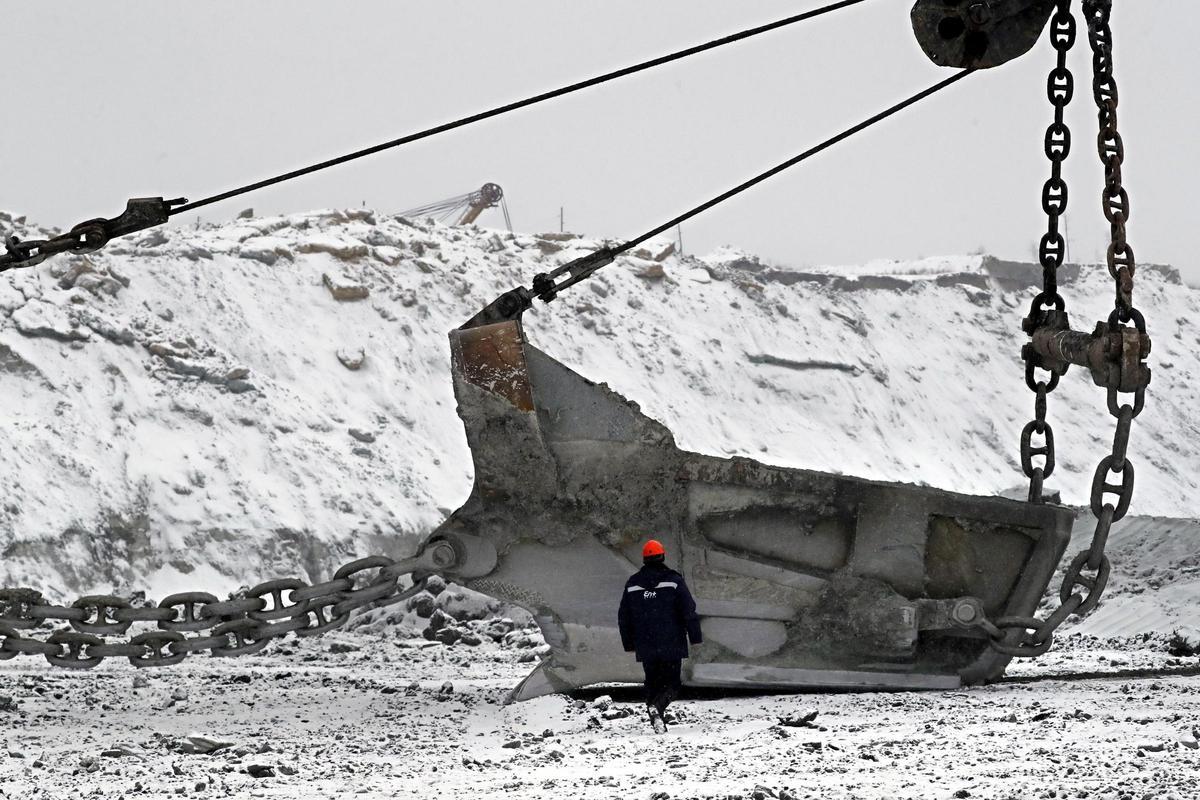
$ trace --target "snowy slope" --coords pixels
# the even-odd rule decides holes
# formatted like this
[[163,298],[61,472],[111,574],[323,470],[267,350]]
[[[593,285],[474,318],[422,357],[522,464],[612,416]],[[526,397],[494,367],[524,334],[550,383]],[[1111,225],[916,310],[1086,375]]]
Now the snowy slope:
[[[1176,631],[1200,642],[1200,521],[1156,518],[1136,518],[1115,527],[1106,548],[1112,564],[1112,574],[1101,605],[1088,617],[1072,624],[1071,631],[1104,637],[1129,636],[1151,632],[1171,633]],[[1075,531],[1079,542],[1086,542],[1092,534],[1081,522]]]
[[[214,227],[154,229],[87,257],[63,257],[0,277],[0,399],[6,411],[0,477],[6,490],[0,517],[0,585],[23,584],[57,592],[144,587],[152,596],[186,588],[219,590],[289,573],[315,580],[337,561],[372,552],[402,553],[466,497],[471,481],[469,458],[451,393],[446,333],[503,290],[599,245],[596,241],[414,223],[355,209],[240,221]],[[1020,483],[1016,440],[1034,405],[1022,382],[1020,324],[1037,270],[970,256],[796,272],[724,250],[706,259],[625,257],[557,302],[526,316],[532,342],[590,378],[605,381],[670,427],[685,449],[980,493],[1012,492]],[[1146,269],[1137,294],[1156,334],[1153,395],[1130,448],[1139,471],[1134,513],[1190,518],[1200,467],[1200,437],[1196,420],[1200,294],[1167,269]],[[1102,393],[1082,374],[1071,374],[1050,403],[1059,446],[1059,472],[1051,482],[1071,504],[1084,502],[1093,467],[1112,435]],[[1078,329],[1106,316],[1112,288],[1103,268],[1084,268],[1064,283]],[[35,239],[39,231],[18,224],[17,233]]]

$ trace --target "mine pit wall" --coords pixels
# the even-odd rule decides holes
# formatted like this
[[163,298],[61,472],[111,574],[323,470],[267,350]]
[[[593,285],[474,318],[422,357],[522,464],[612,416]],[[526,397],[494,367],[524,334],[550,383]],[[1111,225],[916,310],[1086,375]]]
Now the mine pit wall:
[[[87,257],[64,256],[0,280],[0,386],[9,424],[0,470],[7,496],[0,510],[0,584],[33,586],[60,600],[91,592],[204,589],[220,593],[261,579],[288,576],[321,581],[348,558],[374,553],[406,555],[469,490],[461,423],[453,414],[443,336],[489,296],[598,243],[575,236],[549,246],[549,237],[434,225],[353,209],[163,230],[121,240]],[[808,320],[779,318],[781,304],[821,311],[808,336],[815,341],[875,341],[923,295],[978,324],[996,317],[979,300],[988,291],[1008,303],[1036,285],[1037,265],[983,258],[981,272],[966,258],[948,274],[915,279],[898,263],[897,274],[865,278],[672,256],[651,270],[638,258],[623,259],[576,300],[540,317],[548,352],[612,380],[680,434],[718,453],[759,452],[751,429],[707,421],[696,405],[749,408],[771,401],[797,429],[817,418],[829,453],[869,452],[885,476],[904,478],[911,465],[881,462],[903,427],[856,431],[854,421],[877,415],[870,354],[841,361],[814,359],[796,337],[756,335],[753,344],[738,337],[740,329],[792,330]],[[1012,461],[1012,442],[1004,437],[947,466],[990,493],[1002,473],[992,450]],[[1195,302],[1172,269],[1143,266],[1150,291],[1164,285],[1185,345],[1196,336],[1184,307]],[[176,450],[209,454],[206,489],[177,474],[178,463],[141,462],[145,446],[164,444]],[[714,295],[739,310],[716,320],[705,347],[728,349],[729,356],[687,342],[684,321]],[[1174,474],[1164,477],[1158,505],[1178,515],[1195,455],[1176,434]],[[1157,373],[1187,408],[1194,355],[1165,341],[1173,369]],[[1159,405],[1144,441],[1149,447],[1189,427],[1188,417]],[[893,369],[888,393],[903,392],[907,418],[928,413],[918,389]],[[850,409],[827,417],[789,379],[823,383],[821,403]],[[1182,554],[1152,580],[1183,581],[1189,569]],[[722,379],[737,378],[736,396],[694,367],[705,360]],[[1000,380],[998,368],[963,383],[967,394]],[[26,240],[50,233],[0,214]],[[1066,267],[1065,283],[1081,280],[1104,267]],[[369,397],[374,405],[345,413],[337,404],[351,397]],[[629,360],[627,375],[607,368],[614,351]],[[670,403],[651,395],[652,381],[670,384]],[[259,475],[306,488],[288,496]],[[999,353],[1000,339],[980,337],[979,352]],[[386,417],[392,428],[364,429],[359,420]],[[1139,553],[1113,563],[1151,563],[1155,554]],[[804,448],[782,445],[769,457],[782,460]],[[238,462],[246,447],[273,460]],[[218,499],[194,513],[203,488]],[[966,452],[933,435],[935,450]],[[981,431],[1004,428],[1001,410]],[[1140,499],[1155,492],[1140,472]],[[1001,396],[991,404],[998,409],[1017,406]],[[995,320],[1007,336],[1016,321]],[[312,457],[312,469],[289,469]],[[860,463],[846,471],[870,475]],[[663,351],[679,345],[678,360]],[[1147,584],[1142,599],[1160,591]]]

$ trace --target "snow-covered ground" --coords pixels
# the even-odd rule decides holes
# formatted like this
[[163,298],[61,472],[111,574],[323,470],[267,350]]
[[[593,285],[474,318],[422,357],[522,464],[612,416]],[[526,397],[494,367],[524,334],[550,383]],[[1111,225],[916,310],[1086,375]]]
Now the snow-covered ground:
[[[370,553],[405,554],[470,491],[470,461],[450,386],[446,333],[499,293],[602,243],[567,234],[520,234],[408,221],[359,209],[150,230],[86,257],[61,257],[0,278],[0,400],[5,410],[0,465],[0,585],[27,584],[59,597],[87,591],[146,590],[152,598],[185,588],[220,592],[283,574],[321,580],[336,563]],[[671,428],[685,449],[979,493],[1020,492],[1017,439],[1034,406],[1022,376],[1020,324],[1039,270],[972,256],[794,271],[727,249],[705,258],[666,256],[652,243],[526,317],[532,342],[587,376],[607,382]],[[1130,447],[1139,474],[1133,513],[1192,518],[1200,471],[1200,354],[1200,295],[1167,269],[1142,268],[1137,295],[1156,335],[1152,397]],[[1069,503],[1085,503],[1094,464],[1110,445],[1112,427],[1101,392],[1077,369],[1053,395],[1050,411],[1058,439],[1058,472],[1051,481]],[[1113,289],[1103,267],[1071,268],[1062,281],[1078,329],[1106,316]],[[44,231],[17,223],[17,235],[35,239]]]
[[[16,706],[0,713],[5,749],[0,752],[0,797],[15,800],[77,800],[81,798],[275,798],[279,800],[390,800],[397,797],[658,800],[669,798],[858,800],[1041,799],[1196,798],[1200,792],[1200,659],[1172,659],[1157,641],[1069,639],[1053,656],[1021,669],[1022,681],[963,692],[689,697],[677,705],[678,720],[665,735],[655,736],[644,721],[634,692],[617,688],[505,706],[504,695],[529,666],[518,662],[522,650],[495,646],[418,648],[428,642],[344,632],[327,638],[273,646],[273,653],[235,661],[194,657],[175,669],[145,675],[119,664],[81,675],[50,670],[43,662],[17,661],[0,666],[0,694],[13,695]],[[1164,669],[1158,677],[1072,678],[1067,672]]]

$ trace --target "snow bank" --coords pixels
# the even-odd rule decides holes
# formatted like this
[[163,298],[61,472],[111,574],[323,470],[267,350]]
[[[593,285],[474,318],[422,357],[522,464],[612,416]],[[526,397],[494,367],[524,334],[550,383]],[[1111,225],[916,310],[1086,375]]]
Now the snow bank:
[[[497,294],[603,243],[556,234],[539,236],[411,222],[354,209],[248,220],[196,229],[166,228],[119,241],[89,257],[63,257],[0,277],[0,396],[5,409],[5,446],[0,452],[0,585],[22,584],[62,594],[124,586],[160,594],[191,588],[219,591],[289,573],[317,580],[339,561],[376,551],[401,555],[466,497],[471,483],[469,456],[452,396],[446,334]],[[548,307],[540,304],[526,318],[531,341],[588,377],[607,382],[671,428],[682,448],[991,495],[1020,485],[1016,442],[1034,404],[1022,381],[1020,320],[1028,304],[1037,269],[974,256],[846,269],[789,270],[729,250],[704,259],[652,256],[625,257]],[[1137,513],[1190,517],[1200,463],[1196,418],[1200,295],[1167,269],[1140,274],[1139,299],[1157,333],[1153,395],[1130,448],[1138,468]],[[1082,374],[1071,374],[1050,401],[1060,454],[1053,483],[1070,503],[1084,503],[1094,463],[1109,445],[1112,427],[1101,392]],[[1084,267],[1064,276],[1076,328],[1106,317],[1112,289],[1104,269]],[[16,235],[34,239],[45,232],[16,224]]]

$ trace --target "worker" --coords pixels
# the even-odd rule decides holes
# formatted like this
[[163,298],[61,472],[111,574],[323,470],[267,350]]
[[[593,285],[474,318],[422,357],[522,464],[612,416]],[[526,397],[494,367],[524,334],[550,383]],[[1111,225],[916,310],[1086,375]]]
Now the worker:
[[649,540],[643,547],[643,567],[626,582],[618,613],[618,625],[625,652],[634,652],[644,671],[646,704],[650,723],[656,733],[664,733],[666,729],[665,713],[668,706],[678,695],[681,687],[681,661],[688,656],[688,642],[695,646],[702,642],[702,633],[694,601],[681,575],[665,565],[666,550],[658,540]]

